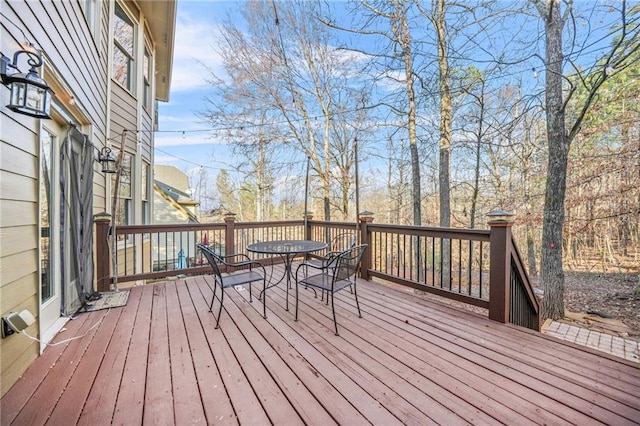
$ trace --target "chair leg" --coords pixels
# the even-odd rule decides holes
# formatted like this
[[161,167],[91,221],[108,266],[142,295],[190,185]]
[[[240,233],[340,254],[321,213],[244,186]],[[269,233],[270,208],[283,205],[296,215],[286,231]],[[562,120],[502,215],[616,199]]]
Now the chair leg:
[[[334,293],[332,291],[331,294],[331,303],[332,307],[333,317],[335,328],[335,335],[338,336],[339,336],[337,323],[335,311],[334,297]],[[327,293],[327,298],[327,300],[329,296]],[[326,292],[329,293],[328,291]]]
[[266,320],[266,280],[265,278],[263,281],[262,302],[263,300],[263,316]]
[[221,295],[220,306],[218,315],[216,323],[215,329],[218,329],[219,327],[219,323],[221,315],[222,307],[223,307],[224,293],[224,287],[221,286]]
[[250,302],[252,302],[252,283],[250,282],[248,283],[249,287],[250,297]]
[[298,287],[299,287],[297,279],[296,278],[295,294],[296,298],[295,315],[295,321],[298,321],[298,306],[299,294]]
[[209,312],[212,312],[213,305],[215,300],[215,296],[217,287],[217,281],[218,280],[214,279],[214,283],[213,294],[209,309]]
[[360,309],[357,294],[357,288],[355,279],[352,287],[358,311],[358,315],[361,319],[362,317]]

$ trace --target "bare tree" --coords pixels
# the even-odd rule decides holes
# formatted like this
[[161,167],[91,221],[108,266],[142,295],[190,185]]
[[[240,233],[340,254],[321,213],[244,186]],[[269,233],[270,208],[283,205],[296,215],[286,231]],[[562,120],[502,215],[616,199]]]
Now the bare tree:
[[[363,21],[350,27],[341,26],[330,19],[322,19],[328,27],[372,38],[383,40],[384,47],[378,51],[364,51],[351,46],[346,48],[362,54],[370,59],[369,66],[372,70],[372,82],[390,81],[402,88],[398,96],[388,96],[375,102],[366,108],[383,107],[401,119],[396,124],[405,129],[407,133],[411,159],[411,200],[413,212],[413,224],[421,225],[421,194],[420,161],[417,132],[417,116],[416,83],[418,79],[414,66],[413,43],[408,13],[408,9],[414,1],[402,0],[380,1],[359,0],[353,14],[361,17]],[[383,25],[371,25],[378,21]]]
[[[282,2],[270,1],[242,2],[243,30],[239,29],[239,22],[227,22],[223,30],[224,40],[220,47],[228,77],[213,79],[223,91],[225,106],[218,105],[218,117],[230,122],[244,116],[255,116],[257,111],[266,111],[259,125],[266,131],[246,142],[256,146],[274,138],[311,160],[312,172],[321,184],[324,218],[330,220],[333,206],[346,218],[348,205],[344,200],[344,194],[348,194],[351,186],[353,161],[346,154],[353,151],[353,143],[362,127],[348,123],[363,123],[361,103],[368,98],[366,85],[359,81],[352,65],[358,59],[335,48],[328,28],[313,17],[317,15],[315,3],[300,1]],[[340,186],[341,202],[332,202],[333,186]]]
[[438,67],[439,71],[440,103],[439,162],[440,220],[440,226],[447,227],[451,226],[450,164],[452,129],[452,116],[453,112],[451,94],[451,82],[448,53],[449,45],[447,35],[447,27],[446,4],[445,0],[436,0],[433,6],[432,13],[428,16],[436,30]]
[[[640,33],[636,22],[629,22],[626,0],[606,6],[619,14],[620,20],[609,36],[614,40],[610,50],[588,67],[579,66],[566,56],[563,47],[565,25],[575,23],[574,6],[572,1],[553,0],[530,0],[536,8],[544,24],[545,34],[545,103],[547,123],[548,166],[543,223],[541,270],[541,281],[545,296],[543,300],[543,317],[558,319],[564,316],[563,228],[565,217],[565,202],[569,150],[572,142],[580,130],[582,122],[602,85],[614,70],[620,71],[630,65],[630,58],[640,47]],[[569,115],[567,110],[569,104],[579,87],[586,91],[587,95],[581,103],[575,106],[575,114]],[[565,65],[568,59],[572,69],[571,77],[565,77]]]

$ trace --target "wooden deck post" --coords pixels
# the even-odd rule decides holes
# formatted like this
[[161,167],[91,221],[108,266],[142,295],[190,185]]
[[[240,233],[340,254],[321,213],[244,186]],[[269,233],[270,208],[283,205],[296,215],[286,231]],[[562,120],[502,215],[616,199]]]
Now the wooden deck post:
[[513,222],[510,218],[510,214],[503,212],[493,212],[488,215],[491,220],[487,223],[490,227],[490,287],[489,310],[489,318],[493,320],[505,323],[509,322],[510,302],[511,240],[511,229]]
[[109,232],[111,220],[111,214],[104,212],[94,215],[96,249],[95,254],[96,267],[95,271],[96,283],[96,290],[99,292],[105,292],[110,290],[111,285],[110,262],[111,254],[109,248]]
[[225,231],[225,255],[235,254],[235,236],[234,234],[236,214],[231,212],[229,212],[224,215],[224,221],[226,226]]
[[369,211],[364,211],[359,213],[359,217],[361,228],[360,244],[368,244],[368,249],[364,253],[361,262],[360,277],[366,280],[370,279],[369,271],[371,267],[372,263],[372,257],[371,236],[368,230],[368,223],[373,222],[374,217],[374,213]]
[[308,240],[312,240],[311,234],[312,236],[311,230],[311,226],[310,221],[313,220],[313,212],[309,211],[305,212],[305,226],[306,224],[304,231],[304,239]]

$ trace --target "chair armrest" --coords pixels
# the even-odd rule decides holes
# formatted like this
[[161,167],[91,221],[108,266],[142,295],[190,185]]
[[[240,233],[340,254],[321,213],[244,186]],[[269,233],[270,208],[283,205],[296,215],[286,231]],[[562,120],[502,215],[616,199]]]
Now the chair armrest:
[[321,271],[326,269],[326,266],[321,266],[310,264],[306,262],[302,262],[296,269],[296,278],[300,268],[305,267],[316,269]]
[[[219,255],[223,263],[227,266],[236,268],[246,266],[250,266],[254,265],[263,266],[260,262],[250,259],[248,255],[241,253],[234,253],[236,254],[223,255]],[[243,260],[237,261],[228,261],[234,258],[239,258]]]
[[[229,267],[236,268],[244,267],[249,265],[249,269],[255,266],[261,268],[265,271],[264,266],[259,261],[251,259],[245,254],[239,253],[235,253],[237,254],[233,254],[222,256],[225,265]],[[228,262],[226,259],[234,257],[246,258],[246,260],[235,262]]]

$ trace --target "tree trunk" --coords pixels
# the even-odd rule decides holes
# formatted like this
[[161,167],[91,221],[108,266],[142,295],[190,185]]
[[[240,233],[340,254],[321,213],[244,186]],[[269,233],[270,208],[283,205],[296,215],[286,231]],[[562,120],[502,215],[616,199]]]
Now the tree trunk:
[[421,179],[419,153],[417,143],[417,131],[415,91],[414,85],[415,75],[413,69],[413,65],[411,37],[407,20],[407,13],[403,2],[396,3],[397,17],[398,35],[403,51],[403,55],[405,70],[407,96],[408,100],[408,133],[410,150],[412,173],[412,193],[413,225],[421,225]]
[[564,317],[564,278],[562,258],[563,250],[562,234],[564,221],[564,205],[566,186],[569,141],[565,128],[565,115],[563,97],[563,63],[562,38],[563,22],[560,8],[561,0],[550,0],[546,15],[544,16],[546,33],[546,97],[545,101],[547,118],[548,168],[544,205],[541,268],[541,281],[545,296],[543,300],[543,318],[559,319]]
[[440,226],[445,227],[449,227],[451,223],[450,218],[451,211],[450,202],[450,163],[451,141],[452,125],[451,121],[452,117],[452,105],[449,80],[449,67],[447,53],[445,0],[437,0],[436,11],[434,19],[437,35],[440,94],[440,127],[439,150],[439,180],[440,202]]

